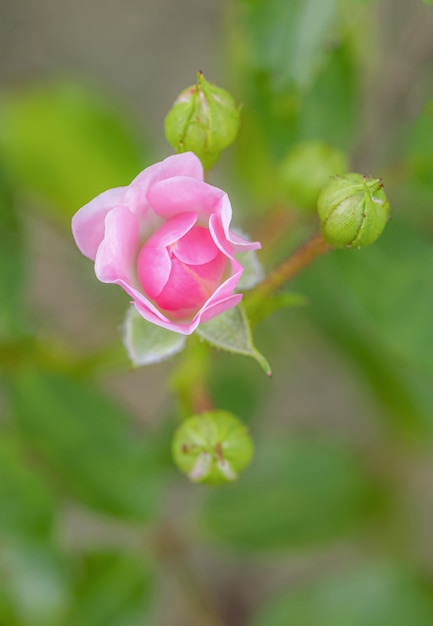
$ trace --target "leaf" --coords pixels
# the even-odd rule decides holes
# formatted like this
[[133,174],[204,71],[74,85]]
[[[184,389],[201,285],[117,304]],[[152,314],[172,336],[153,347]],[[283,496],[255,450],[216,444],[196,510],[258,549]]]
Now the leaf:
[[91,508],[120,517],[137,520],[147,520],[154,514],[158,495],[161,491],[161,484],[159,452],[149,436],[138,437],[128,430],[127,415],[114,402],[83,382],[45,372],[27,371],[17,375],[12,381],[12,407],[20,430],[26,441],[55,471],[73,495]]
[[291,439],[276,441],[258,447],[256,460],[236,488],[213,491],[206,499],[200,518],[205,533],[219,542],[236,549],[248,550],[252,552],[293,548],[337,539],[366,525],[377,511],[378,491],[371,477],[351,450],[335,443],[313,439]]
[[28,466],[18,443],[3,433],[0,443],[0,536],[13,537],[21,539],[46,537],[50,532],[53,520],[54,504],[52,496],[36,472]]
[[292,292],[283,292],[267,297],[265,301],[262,297],[256,298],[254,293],[249,297],[245,298],[244,306],[251,324],[254,327],[262,321],[277,311],[286,308],[305,306],[308,304],[308,300],[304,295]]
[[240,368],[238,360],[228,355],[221,354],[219,358],[212,360],[212,374],[208,379],[209,388],[215,405],[220,409],[230,412],[240,417],[243,422],[250,423],[252,419],[260,416],[268,395],[272,391],[267,380],[263,378],[261,371],[256,368],[252,361],[249,368],[247,362]]
[[368,565],[356,570],[348,571],[339,576],[325,577],[321,582],[288,591],[278,597],[272,598],[252,622],[251,626],[341,626],[407,626],[411,624],[418,626],[430,626],[433,622],[433,605],[431,592],[413,571],[401,565],[382,562]]
[[250,40],[251,54],[256,67],[270,71],[275,85],[279,89],[291,84],[303,87],[309,85],[319,67],[325,52],[324,44],[330,28],[337,15],[337,0],[273,0],[259,0],[254,2],[245,3],[245,28]]
[[91,198],[108,188],[128,184],[144,165],[144,151],[137,138],[137,132],[130,124],[125,114],[111,101],[94,87],[76,82],[52,82],[5,93],[0,104],[0,146],[6,165],[21,186],[44,200],[56,215],[68,218]]
[[196,332],[209,343],[218,348],[234,353],[252,357],[256,360],[268,376],[272,374],[270,366],[265,358],[255,347],[252,341],[251,333],[246,316],[242,308],[238,305],[216,317],[210,321],[199,326]]
[[144,319],[138,312],[134,306],[130,306],[125,319],[123,340],[131,362],[136,366],[140,366],[162,361],[169,358],[183,350],[186,342],[186,336],[168,330],[151,323]]
[[61,557],[49,544],[25,543],[21,544],[9,543],[2,547],[0,558],[5,582],[4,586],[15,614],[24,626],[60,626],[71,602],[69,574]]
[[76,601],[66,626],[144,626],[149,623],[146,618],[149,608],[152,592],[152,586],[149,572],[143,563],[141,558],[124,551],[120,552],[95,552],[86,554],[80,569],[76,587]]
[[432,243],[395,218],[389,225],[379,241],[373,246],[360,252],[352,251],[333,252],[304,272],[297,281],[297,287],[307,294],[311,303],[309,311],[315,321],[358,366],[372,387],[379,400],[387,409],[394,425],[408,433],[432,431],[433,396],[419,393],[416,383],[416,377],[431,376],[433,372],[433,328],[428,314],[433,300],[433,284],[431,280],[431,268],[433,264]]
[[299,140],[315,140],[319,138],[323,141],[346,150],[353,147],[354,132],[358,130],[357,121],[359,117],[360,88],[359,79],[359,70],[353,50],[354,46],[352,40],[344,41],[329,54],[326,64],[318,74],[310,90],[305,95],[300,106],[297,124],[297,131],[299,135]]
[[25,322],[24,305],[22,296],[24,287],[25,261],[25,253],[21,223],[17,214],[14,195],[4,176],[0,170],[0,304],[0,340],[8,339],[12,336],[21,335],[25,329]]

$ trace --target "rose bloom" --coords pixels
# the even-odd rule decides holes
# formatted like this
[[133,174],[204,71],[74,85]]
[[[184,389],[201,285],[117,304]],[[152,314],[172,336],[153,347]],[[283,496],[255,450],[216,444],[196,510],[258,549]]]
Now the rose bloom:
[[72,222],[73,235],[80,251],[94,261],[96,277],[102,282],[118,284],[128,293],[141,316],[150,322],[170,330],[187,335],[193,332],[200,323],[206,322],[237,304],[243,296],[234,292],[244,268],[236,258],[237,253],[260,248],[260,243],[252,243],[229,230],[233,210],[226,192],[204,182],[203,168],[199,159],[193,153],[189,152],[170,157],[145,169],[128,186],[111,189],[102,193],[81,208],[74,216]]

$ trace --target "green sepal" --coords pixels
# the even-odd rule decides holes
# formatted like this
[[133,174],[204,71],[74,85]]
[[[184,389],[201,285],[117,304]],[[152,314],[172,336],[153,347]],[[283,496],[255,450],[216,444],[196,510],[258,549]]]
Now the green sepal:
[[253,342],[249,322],[242,306],[238,305],[207,322],[199,326],[196,332],[210,344],[217,348],[225,350],[232,353],[244,355],[254,358],[259,364],[268,376],[272,375],[271,367],[265,357],[258,351]]
[[169,358],[184,349],[186,340],[185,336],[171,331],[151,323],[144,319],[138,312],[133,305],[127,312],[123,329],[123,341],[131,361],[136,366],[141,366],[159,362]]

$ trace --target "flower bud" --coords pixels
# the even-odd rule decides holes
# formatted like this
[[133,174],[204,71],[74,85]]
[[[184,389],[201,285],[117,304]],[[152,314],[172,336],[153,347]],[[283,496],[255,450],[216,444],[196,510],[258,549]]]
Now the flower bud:
[[203,74],[199,71],[197,84],[189,87],[182,91],[174,103],[165,119],[165,131],[167,140],[177,152],[192,151],[200,158],[205,169],[209,169],[218,159],[220,152],[235,140],[240,125],[240,115],[239,108],[228,92],[206,81]]
[[330,177],[347,171],[348,166],[345,154],[338,149],[321,142],[311,142],[298,143],[288,154],[282,164],[280,171],[280,178],[282,186],[290,202],[300,209],[316,209],[318,197],[322,189],[329,181]]
[[359,174],[352,173],[342,176],[335,176],[322,191],[318,200],[318,212],[321,222],[321,229],[324,239],[330,244],[336,247],[363,247],[372,244],[381,234],[389,217],[390,207],[384,191],[381,179],[368,178]]
[[183,473],[187,474],[192,482],[216,485],[235,481],[242,470],[250,463],[253,453],[253,443],[246,427],[238,418],[225,411],[212,411],[193,416],[184,421],[174,435],[172,450],[175,463]]

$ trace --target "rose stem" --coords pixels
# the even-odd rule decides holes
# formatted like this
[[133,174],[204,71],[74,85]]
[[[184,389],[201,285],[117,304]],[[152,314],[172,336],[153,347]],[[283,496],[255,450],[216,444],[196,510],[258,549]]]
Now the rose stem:
[[300,247],[286,260],[270,272],[263,282],[256,287],[246,299],[248,308],[254,308],[267,297],[271,295],[285,283],[294,277],[304,268],[311,264],[314,259],[333,248],[325,241],[320,233],[318,233]]

